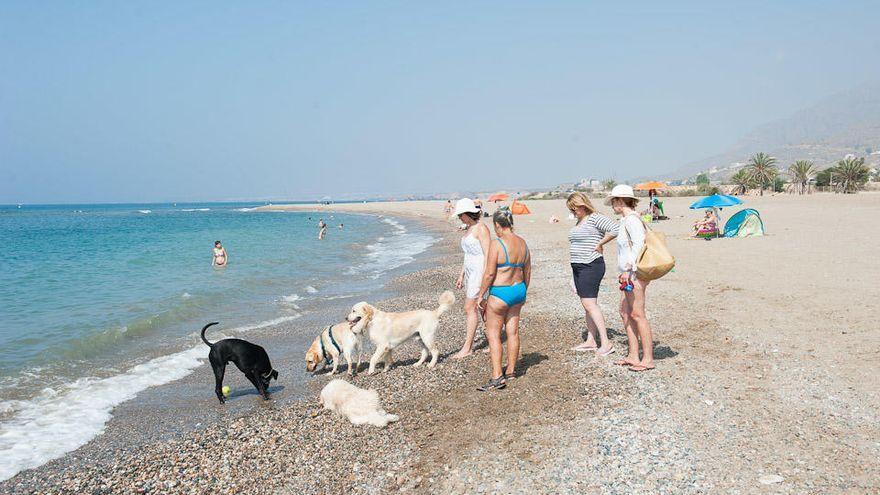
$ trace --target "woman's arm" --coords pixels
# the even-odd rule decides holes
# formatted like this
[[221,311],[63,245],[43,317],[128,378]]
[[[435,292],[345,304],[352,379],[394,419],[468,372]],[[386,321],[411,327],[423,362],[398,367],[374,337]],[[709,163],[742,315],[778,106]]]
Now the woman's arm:
[[482,300],[485,296],[492,284],[493,284],[497,274],[497,253],[498,249],[496,243],[490,243],[488,254],[486,257],[483,278],[481,284],[480,291],[478,295],[478,300]]
[[526,244],[526,259],[523,268],[523,280],[526,286],[527,290],[530,284],[531,266],[531,260],[530,251]]

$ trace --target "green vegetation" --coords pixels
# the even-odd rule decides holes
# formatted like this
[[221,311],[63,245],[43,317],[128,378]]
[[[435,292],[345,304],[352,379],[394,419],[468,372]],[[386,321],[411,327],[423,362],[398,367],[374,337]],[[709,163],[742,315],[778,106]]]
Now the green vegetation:
[[695,182],[698,186],[701,185],[708,185],[710,184],[710,180],[707,174],[703,173],[701,173],[695,178]]
[[736,186],[733,192],[736,194],[744,194],[755,185],[748,170],[744,168],[738,171],[730,178],[730,182],[735,186]]
[[760,151],[751,158],[746,168],[752,181],[760,188],[760,193],[762,196],[765,189],[774,184],[779,172],[775,164],[777,159]]
[[812,192],[810,188],[810,180],[817,176],[817,171],[812,161],[803,160],[799,160],[788,167],[788,173],[791,178],[793,187],[795,192],[800,195]]
[[844,193],[855,193],[862,189],[868,181],[870,177],[870,169],[864,162],[864,157],[856,158],[848,157],[843,160],[839,161],[836,167],[831,172],[830,180],[836,191]]
[[615,186],[617,185],[616,181],[613,179],[607,179],[602,181],[602,186],[604,190],[609,191]]

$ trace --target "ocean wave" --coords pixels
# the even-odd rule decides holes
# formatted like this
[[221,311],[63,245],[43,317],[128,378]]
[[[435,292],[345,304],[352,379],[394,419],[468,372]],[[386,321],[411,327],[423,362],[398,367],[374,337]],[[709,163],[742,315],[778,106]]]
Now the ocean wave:
[[[133,398],[143,390],[178,380],[192,373],[207,357],[206,347],[200,343],[186,350],[155,358],[119,374],[105,378],[85,377],[57,389],[46,388],[35,398],[25,401],[7,401],[0,404],[0,412],[12,415],[0,424],[0,481],[7,480],[22,470],[37,467],[80,447],[102,432],[115,406]],[[227,329],[224,333],[237,334],[273,326],[295,319],[299,315],[281,317],[254,324]],[[193,333],[190,339],[197,341],[197,334]]]
[[208,208],[184,208],[186,209],[182,209],[179,211],[188,212],[197,212],[195,211],[202,212],[209,211],[212,209]]
[[241,207],[243,208],[237,208],[233,209],[233,211],[240,212],[248,212],[252,211],[256,209],[256,207],[249,207],[251,208],[245,207]]
[[314,287],[310,285],[309,285],[304,288],[304,289],[306,292],[311,294],[316,293],[319,291]]
[[146,209],[144,210],[136,210],[140,213],[144,214],[148,214],[152,213],[152,210]]
[[437,241],[427,234],[417,233],[409,233],[406,227],[394,219],[387,217],[382,217],[381,221],[393,227],[394,231],[389,235],[378,238],[376,242],[366,246],[367,252],[365,256],[366,262],[353,266],[348,271],[349,275],[366,272],[370,274],[371,278],[379,278],[386,272],[405,265],[415,260],[415,256],[425,251]]

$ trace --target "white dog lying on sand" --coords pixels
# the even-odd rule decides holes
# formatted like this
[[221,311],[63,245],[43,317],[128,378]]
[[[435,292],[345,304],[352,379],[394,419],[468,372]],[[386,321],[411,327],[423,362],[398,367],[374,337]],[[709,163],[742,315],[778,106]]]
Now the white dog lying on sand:
[[398,421],[400,417],[387,413],[381,406],[377,392],[371,389],[367,390],[361,389],[341,379],[334,379],[323,388],[320,394],[320,402],[325,408],[347,417],[354,426],[368,424],[379,427],[385,427],[388,423]]

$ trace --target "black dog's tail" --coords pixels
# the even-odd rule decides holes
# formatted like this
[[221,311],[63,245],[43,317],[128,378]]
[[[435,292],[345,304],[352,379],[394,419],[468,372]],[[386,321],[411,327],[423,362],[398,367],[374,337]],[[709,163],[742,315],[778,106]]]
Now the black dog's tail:
[[211,326],[219,324],[219,322],[211,322],[204,326],[201,331],[201,338],[205,344],[212,348],[213,344],[206,339],[205,334],[206,330]]

